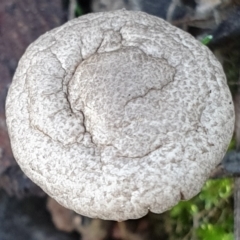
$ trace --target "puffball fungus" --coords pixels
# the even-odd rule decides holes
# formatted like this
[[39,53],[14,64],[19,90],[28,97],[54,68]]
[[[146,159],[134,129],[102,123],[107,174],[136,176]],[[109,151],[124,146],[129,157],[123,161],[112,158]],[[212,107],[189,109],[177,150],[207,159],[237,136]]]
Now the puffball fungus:
[[210,173],[221,160],[226,151],[233,133],[234,121],[233,103],[222,67],[210,51],[191,36],[161,19],[144,13],[121,10],[112,12],[88,14],[73,20],[43,35],[29,46],[20,61],[7,97],[6,108],[7,123],[13,152],[18,163],[27,176],[62,205],[88,217],[116,220],[137,219],[150,212],[160,213],[174,206],[181,200],[189,199],[198,193]]

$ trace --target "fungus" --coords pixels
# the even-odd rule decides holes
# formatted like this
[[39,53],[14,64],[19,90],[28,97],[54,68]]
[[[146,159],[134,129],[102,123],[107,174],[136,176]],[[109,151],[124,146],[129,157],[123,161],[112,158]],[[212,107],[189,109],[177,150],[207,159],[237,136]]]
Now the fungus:
[[13,153],[18,163],[27,176],[58,202],[64,206],[89,217],[116,220],[137,219],[150,212],[160,213],[174,206],[181,200],[189,199],[198,193],[211,172],[221,160],[230,142],[234,125],[234,111],[231,96],[222,67],[209,50],[187,33],[156,17],[140,12],[119,10],[113,12],[89,14],[73,20],[43,35],[29,46],[20,61],[7,97],[6,108],[7,122]]

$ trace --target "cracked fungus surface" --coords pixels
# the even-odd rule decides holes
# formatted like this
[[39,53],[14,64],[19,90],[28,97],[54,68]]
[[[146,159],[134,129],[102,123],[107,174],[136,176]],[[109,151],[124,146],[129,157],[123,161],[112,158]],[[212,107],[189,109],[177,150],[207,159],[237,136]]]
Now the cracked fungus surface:
[[30,45],[21,59],[8,94],[6,106],[7,122],[13,151],[16,159],[25,173],[45,191],[63,205],[83,215],[105,219],[120,220],[139,218],[149,211],[160,213],[170,208],[183,199],[188,199],[197,194],[211,171],[220,161],[226,150],[233,132],[234,116],[232,100],[222,68],[210,51],[187,34],[158,18],[142,13],[122,10],[111,12],[85,15],[47,33]]

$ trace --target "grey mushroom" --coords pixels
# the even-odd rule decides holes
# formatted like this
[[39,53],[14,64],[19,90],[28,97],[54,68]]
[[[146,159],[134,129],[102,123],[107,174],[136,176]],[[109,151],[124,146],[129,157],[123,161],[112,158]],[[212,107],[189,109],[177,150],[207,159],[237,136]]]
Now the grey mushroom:
[[181,200],[189,199],[198,193],[211,172],[222,159],[232,136],[234,124],[234,112],[232,100],[223,70],[220,64],[208,49],[188,34],[161,19],[144,13],[121,10],[112,12],[89,14],[73,20],[43,35],[28,47],[20,61],[7,97],[6,108],[7,123],[13,152],[18,163],[27,176],[58,202],[64,206],[89,217],[116,220],[137,219],[150,212],[160,213],[174,206]]

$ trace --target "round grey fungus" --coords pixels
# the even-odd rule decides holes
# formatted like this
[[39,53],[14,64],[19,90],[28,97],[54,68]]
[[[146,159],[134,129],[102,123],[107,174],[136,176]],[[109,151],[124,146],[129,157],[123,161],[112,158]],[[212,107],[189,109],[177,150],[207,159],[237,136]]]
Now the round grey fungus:
[[234,111],[231,96],[222,67],[210,51],[191,36],[161,19],[141,12],[119,10],[113,12],[89,14],[70,21],[62,26],[46,33],[29,46],[20,61],[7,97],[6,108],[7,123],[13,152],[18,163],[27,176],[62,205],[88,217],[116,220],[136,219],[146,215],[149,211],[160,213],[174,206],[181,200],[186,200],[197,194],[215,166],[221,161],[232,136],[234,124]]

